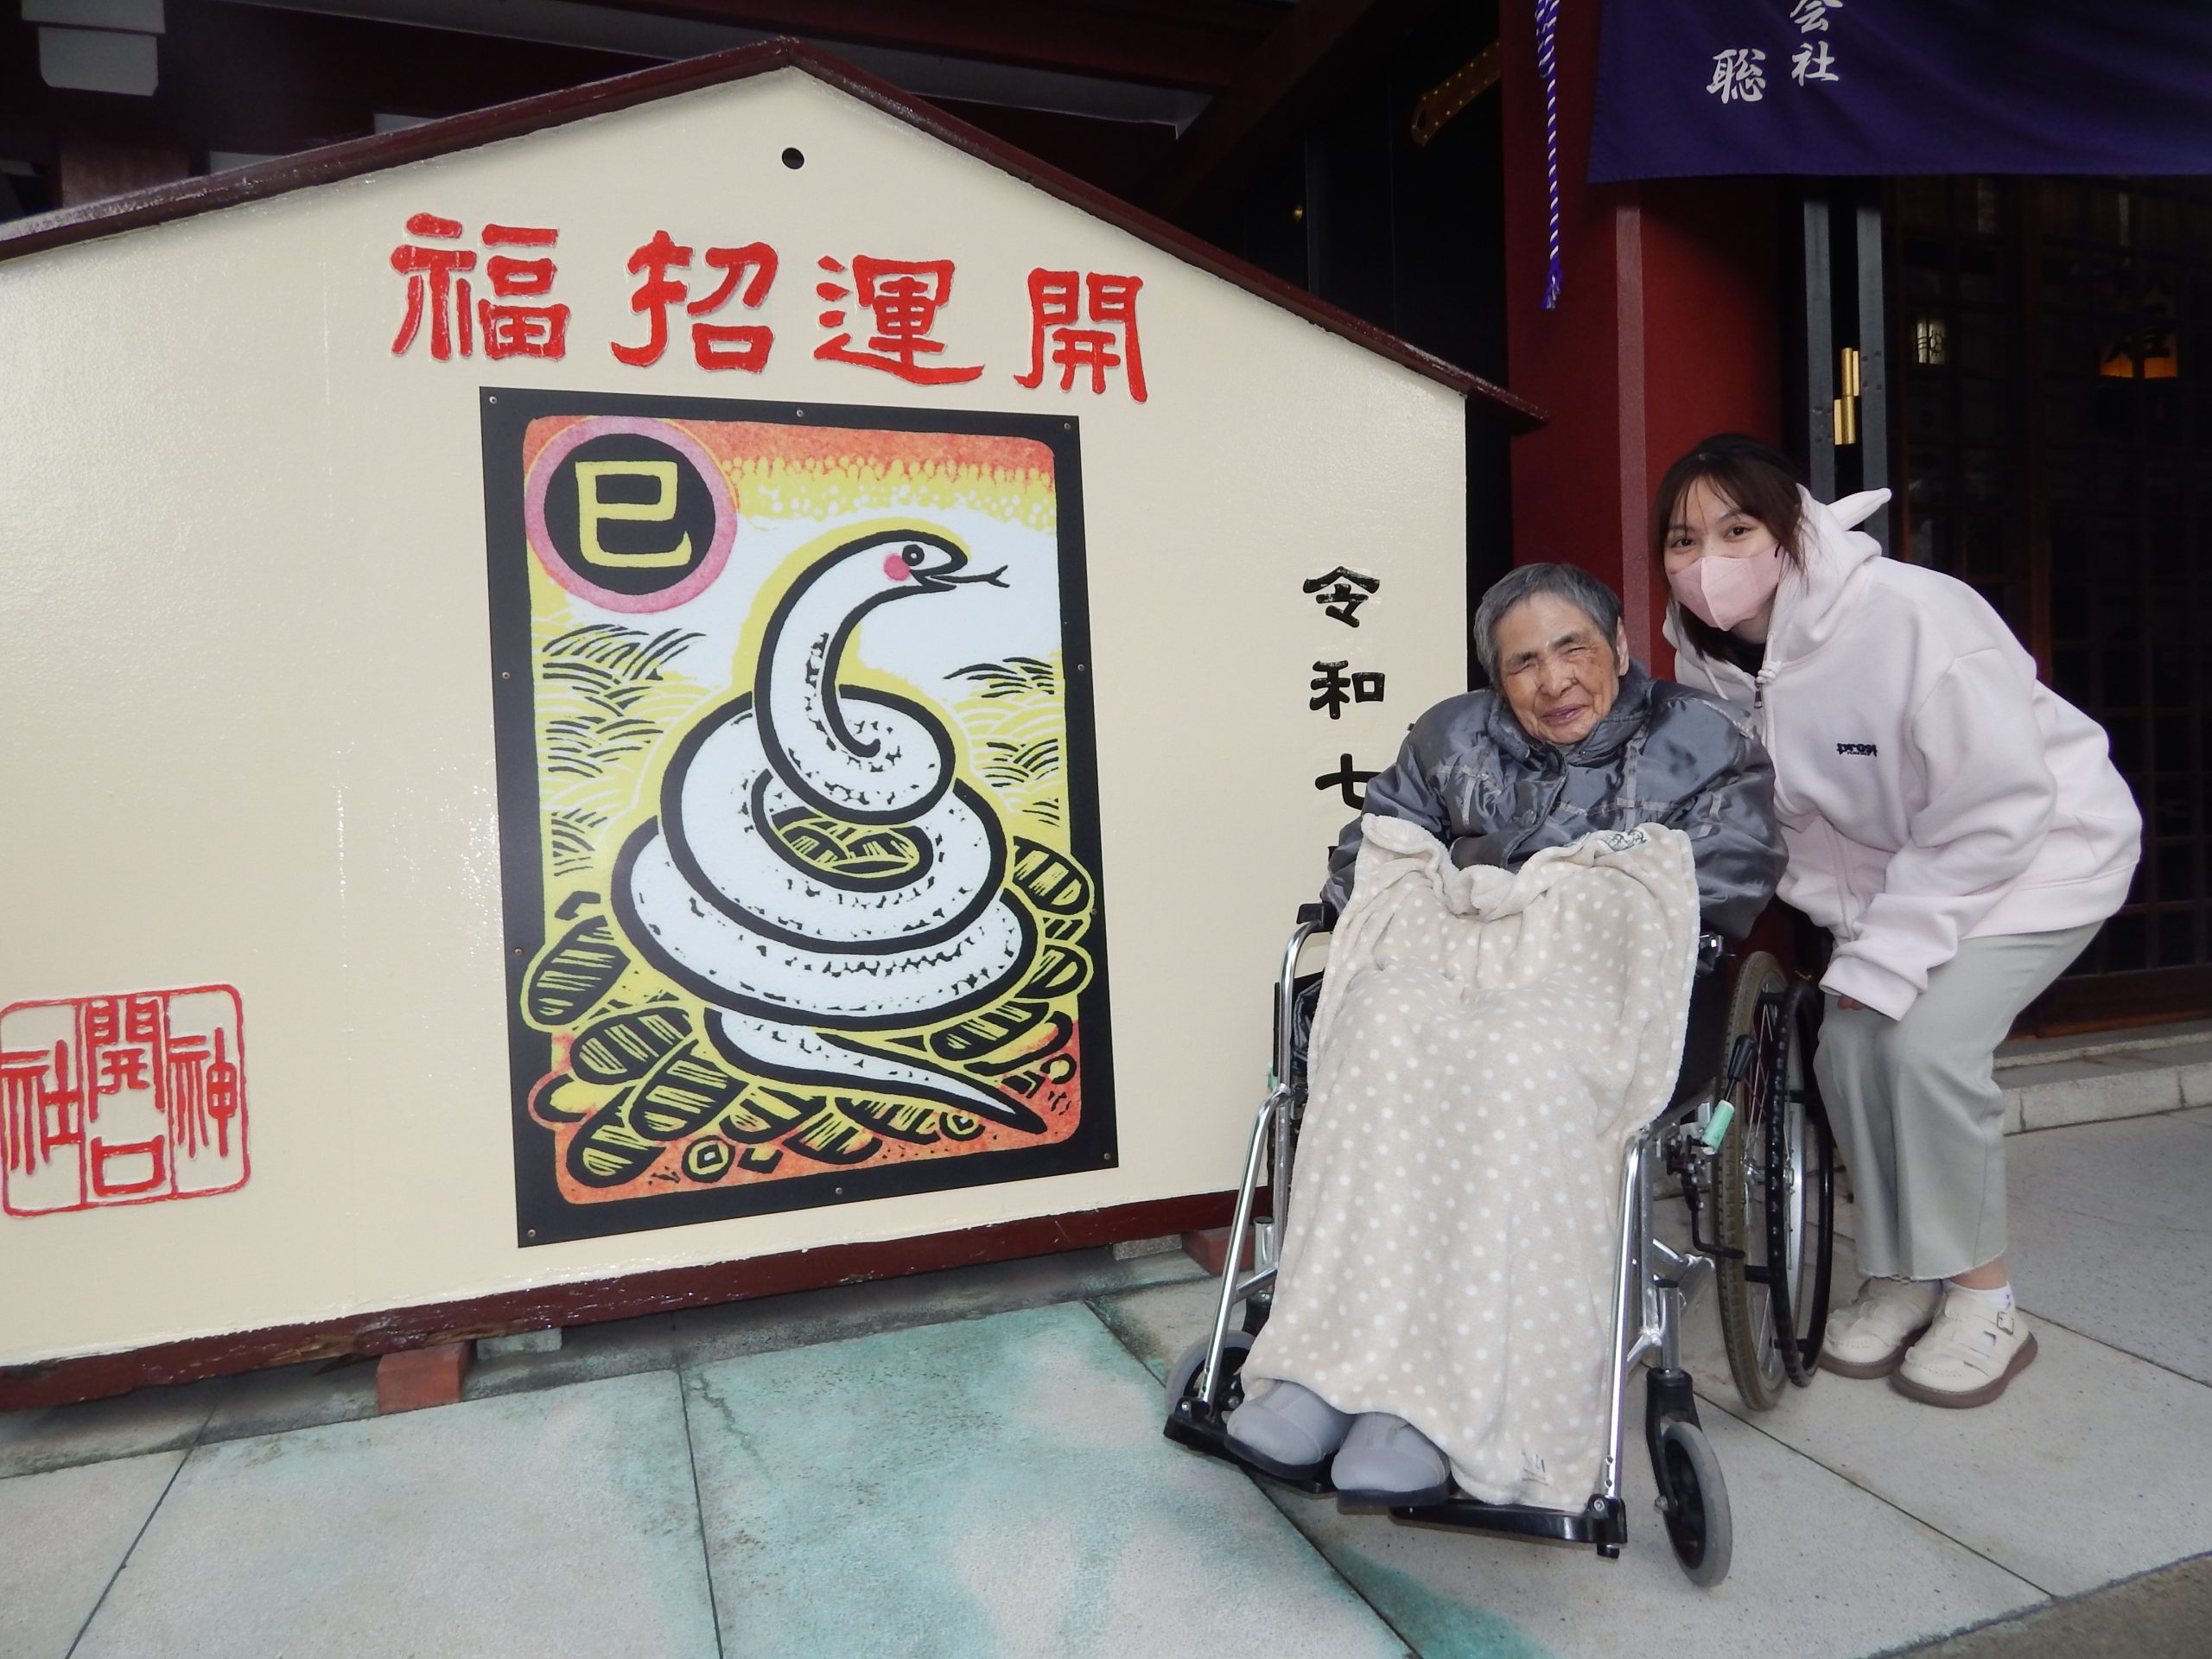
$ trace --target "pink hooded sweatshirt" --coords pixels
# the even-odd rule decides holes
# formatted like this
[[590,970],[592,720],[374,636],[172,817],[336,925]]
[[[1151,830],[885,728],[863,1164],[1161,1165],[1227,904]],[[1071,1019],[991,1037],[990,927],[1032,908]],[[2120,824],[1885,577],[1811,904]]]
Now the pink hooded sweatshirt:
[[1883,557],[1877,542],[1854,527],[1889,497],[1875,490],[1824,505],[1802,491],[1804,571],[1785,573],[1777,593],[1763,665],[1757,676],[1702,655],[1681,636],[1671,607],[1665,628],[1684,682],[1754,709],[1776,769],[1776,806],[1789,860],[1778,895],[1831,931],[1837,944],[1822,988],[1900,1019],[1966,938],[2061,931],[2104,919],[2124,902],[2140,849],[2141,817],[2111,760],[2104,729],[2038,682],[2033,660],[1995,611],[1967,585],[1940,572]]

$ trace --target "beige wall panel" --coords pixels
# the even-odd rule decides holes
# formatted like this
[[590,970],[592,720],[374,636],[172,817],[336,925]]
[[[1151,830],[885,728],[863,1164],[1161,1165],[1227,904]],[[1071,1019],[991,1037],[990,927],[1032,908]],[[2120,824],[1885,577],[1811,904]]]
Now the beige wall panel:
[[[0,495],[10,504],[0,576],[2,1003],[211,982],[235,984],[244,1004],[252,1179],[219,1197],[0,1220],[0,1364],[575,1280],[925,1233],[1224,1187],[1232,1182],[1266,1065],[1266,989],[1275,951],[1346,810],[1313,783],[1346,752],[1363,768],[1386,765],[1416,714],[1465,683],[1463,411],[1459,396],[1262,302],[791,70],[467,152],[0,265]],[[522,1249],[516,1246],[478,392],[483,385],[1058,414],[1079,421],[1120,1163],[1112,1169]],[[393,356],[404,289],[388,257],[414,212],[483,222],[559,226],[557,298],[575,313],[564,361]],[[625,259],[658,228],[698,245],[767,240],[784,263],[763,314],[778,341],[765,374],[707,373],[678,345],[650,370],[617,364],[607,343],[642,339]],[[925,389],[812,357],[817,254],[956,259],[945,359],[989,365],[976,383]],[[1036,265],[1135,273],[1149,402],[1013,384],[1029,359],[1024,277]],[[1386,671],[1388,698],[1328,717],[1306,707],[1313,662]],[[1342,563],[1383,579],[1356,630],[1328,619],[1299,583]]]

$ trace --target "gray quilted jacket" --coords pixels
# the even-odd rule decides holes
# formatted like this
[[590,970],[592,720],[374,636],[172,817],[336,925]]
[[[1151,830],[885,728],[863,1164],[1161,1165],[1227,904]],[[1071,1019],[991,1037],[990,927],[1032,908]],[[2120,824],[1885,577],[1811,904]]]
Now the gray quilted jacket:
[[[1742,938],[1771,897],[1786,856],[1772,811],[1773,768],[1745,712],[1689,687],[1652,678],[1640,664],[1630,664],[1610,711],[1578,745],[1566,751],[1525,734],[1503,699],[1489,690],[1466,693],[1437,705],[1416,721],[1395,764],[1373,779],[1365,791],[1365,810],[1415,823],[1449,844],[1456,865],[1492,864],[1512,870],[1540,849],[1571,843],[1590,831],[1657,823],[1681,830],[1691,838],[1705,925]],[[1363,831],[1357,817],[1345,828],[1332,854],[1324,899],[1340,910],[1349,895]]]

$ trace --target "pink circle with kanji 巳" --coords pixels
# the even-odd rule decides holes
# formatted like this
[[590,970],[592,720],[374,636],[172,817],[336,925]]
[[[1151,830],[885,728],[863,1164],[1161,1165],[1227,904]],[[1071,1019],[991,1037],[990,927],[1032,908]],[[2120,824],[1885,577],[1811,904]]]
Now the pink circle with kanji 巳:
[[[738,527],[734,499],[710,453],[693,437],[668,422],[645,417],[607,416],[588,418],[564,429],[549,442],[532,465],[525,486],[524,518],[531,550],[545,572],[566,590],[595,607],[617,613],[637,613],[671,609],[696,596],[714,582],[727,564]],[[562,463],[580,447],[597,438],[617,435],[646,437],[676,452],[692,466],[706,486],[713,514],[713,531],[707,550],[696,567],[666,587],[641,593],[618,592],[590,581],[558,554],[547,522],[546,503],[549,488]]]

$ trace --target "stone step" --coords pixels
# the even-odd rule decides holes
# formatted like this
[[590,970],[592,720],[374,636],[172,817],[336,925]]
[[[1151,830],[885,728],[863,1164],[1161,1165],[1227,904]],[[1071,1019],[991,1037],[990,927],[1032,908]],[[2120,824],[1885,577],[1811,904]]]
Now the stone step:
[[2005,1133],[2012,1134],[2148,1115],[2212,1104],[2212,1021],[2194,1021],[2120,1031],[2007,1043],[1998,1050],[1996,1077],[2006,1098]]

